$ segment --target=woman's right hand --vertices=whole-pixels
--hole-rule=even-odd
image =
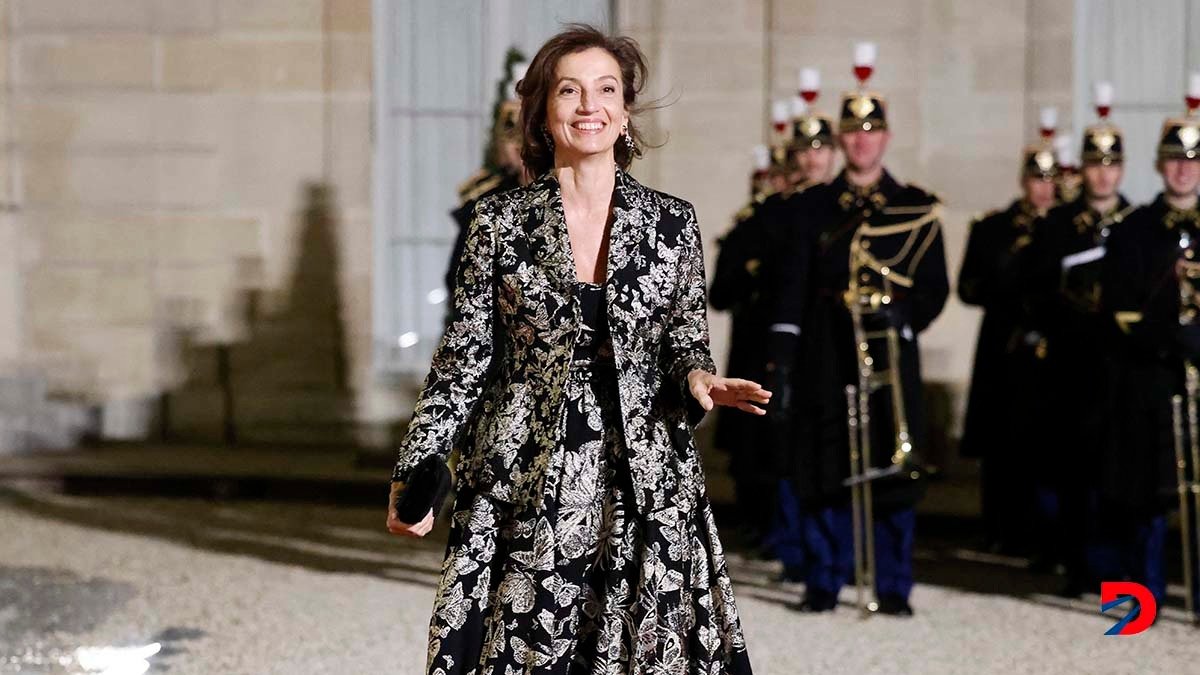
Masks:
[[[396,498],[403,492],[405,485],[402,481],[392,481],[388,502],[386,526],[390,533],[402,536],[417,537],[422,537],[432,530],[434,523],[434,515],[431,509],[425,517],[419,523],[410,524],[400,521],[396,514],[395,507]]]

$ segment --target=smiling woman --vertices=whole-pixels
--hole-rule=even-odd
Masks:
[[[518,87],[518,92],[528,104],[522,106],[522,124],[525,142],[521,157],[533,175],[540,175],[554,166],[557,152],[556,143],[581,137],[585,130],[571,125],[582,124],[599,137],[589,145],[593,149],[611,149],[617,166],[626,171],[634,159],[642,156],[643,139],[632,118],[639,111],[636,100],[644,85],[648,70],[643,56],[635,41],[626,37],[609,37],[588,26],[573,26],[549,41],[538,53]],[[619,131],[624,136],[618,144],[616,135]],[[579,132],[578,137],[569,133],[573,129]]]
[[[624,171],[640,151],[633,113],[647,67],[634,41],[574,25],[541,48],[519,86],[524,130],[522,157],[537,179],[527,186],[484,199],[477,206],[455,282],[453,313],[399,451],[390,500],[392,504],[419,467],[443,460],[453,446],[461,449],[458,490],[430,634],[428,665],[430,675],[534,672],[570,675],[656,672],[739,675],[751,672],[740,622],[705,486],[692,428],[716,404],[760,415],[771,394],[749,380],[718,377],[709,351],[703,251],[694,209],[688,202],[644,187]],[[397,534],[422,537],[433,526],[432,512],[419,523],[403,523],[389,506],[388,529]]]

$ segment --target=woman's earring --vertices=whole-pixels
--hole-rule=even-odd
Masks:
[[[634,142],[632,138],[628,132],[628,127],[623,125],[622,132],[624,136],[624,140],[631,155],[636,152],[636,147]]]
[[[542,131],[546,145],[549,151],[553,152],[554,148],[554,141],[546,126],[544,124]]]

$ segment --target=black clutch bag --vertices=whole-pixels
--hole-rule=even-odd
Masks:
[[[448,466],[440,457],[433,455],[421,461],[410,472],[403,491],[397,496],[395,507],[397,516],[401,522],[412,524],[419,523],[432,510],[434,517],[439,513],[451,487],[451,476]]]

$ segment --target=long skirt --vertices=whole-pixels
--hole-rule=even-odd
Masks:
[[[602,674],[742,675],[751,672],[737,610],[709,502],[704,494],[697,495],[695,510],[671,524],[644,517],[636,507],[621,429],[614,372],[580,367],[569,375],[558,443],[547,469],[540,503],[527,506],[508,504],[475,491],[461,490],[455,502],[448,545],[430,629],[428,671],[431,675]]]

